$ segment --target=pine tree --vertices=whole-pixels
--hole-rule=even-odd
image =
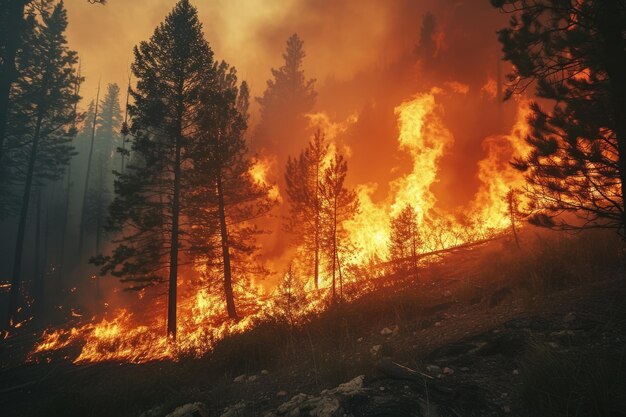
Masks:
[[[511,83],[507,95],[522,92],[532,85],[536,86],[536,96],[554,102],[552,111],[545,111],[536,103],[532,105],[531,130],[527,140],[532,149],[528,156],[515,161],[515,166],[525,172],[534,204],[529,208],[535,212],[530,221],[536,224],[553,228],[568,229],[591,227],[611,227],[624,231],[626,216],[624,201],[626,197],[626,55],[624,35],[626,28],[626,7],[621,0],[596,0],[581,2],[559,2],[544,0],[529,2],[518,0],[491,0],[494,6],[513,14],[509,26],[499,32],[505,58],[514,65],[514,71],[508,76]],[[560,214],[569,213],[580,218],[575,221]]]
[[[22,50],[17,59],[20,70],[20,76],[13,86],[10,117],[18,119],[22,128],[18,134],[9,137],[11,153],[10,157],[19,169],[13,178],[18,178],[23,188],[21,200],[8,311],[5,325],[9,326],[14,321],[20,300],[21,271],[24,241],[32,188],[45,182],[59,180],[73,153],[71,143],[74,132],[72,128],[76,115],[74,108],[79,98],[75,92],[76,74],[73,67],[77,62],[76,53],[68,49],[65,34],[67,23],[67,15],[62,2],[56,3],[47,0],[37,3],[37,9],[30,12],[34,15],[39,13],[40,21],[28,35],[29,48]],[[10,122],[8,126],[17,124]]]
[[[267,81],[267,87],[262,97],[258,97],[257,101],[261,107],[261,118],[256,135],[256,139],[260,147],[272,147],[278,145],[285,147],[290,153],[300,148],[299,137],[304,137],[307,125],[305,115],[313,109],[317,95],[314,89],[315,79],[307,80],[302,67],[305,54],[303,47],[304,42],[294,33],[288,40],[286,50],[283,55],[284,63],[279,69],[272,69],[273,79]]]
[[[397,216],[391,219],[390,230],[391,231],[389,249],[390,255],[390,259],[394,264],[398,271],[411,271],[416,279],[417,277],[417,271],[418,251],[421,241],[419,234],[415,210],[411,205],[406,205]]]
[[[325,138],[324,133],[318,130],[309,144],[306,150],[301,153],[297,159],[288,158],[285,174],[286,191],[290,207],[290,215],[286,224],[286,230],[301,238],[308,252],[313,254],[313,274],[315,289],[319,287],[320,248],[322,228],[322,202],[320,194],[320,187],[324,170],[324,162],[328,155],[329,146]]]
[[[323,206],[325,231],[324,242],[331,263],[332,281],[332,299],[333,303],[337,301],[336,288],[336,275],[339,270],[340,297],[342,297],[343,289],[343,283],[340,254],[346,243],[346,233],[344,227],[344,222],[352,218],[358,211],[358,201],[356,193],[352,190],[348,190],[345,186],[345,180],[348,168],[346,159],[341,155],[335,155],[324,172],[324,176],[319,188]]]
[[[156,29],[152,37],[135,48],[135,60],[132,69],[138,83],[132,94],[135,103],[128,107],[132,122],[133,141],[132,145],[133,159],[123,174],[119,175],[115,185],[116,196],[110,208],[109,227],[112,231],[124,231],[117,240],[118,245],[111,255],[96,258],[92,261],[102,266],[101,272],[119,277],[134,289],[144,288],[161,282],[168,282],[167,335],[176,338],[176,318],[179,253],[188,254],[189,248],[183,240],[188,230],[185,223],[193,208],[188,205],[189,199],[180,197],[193,194],[194,158],[202,149],[200,144],[209,142],[197,135],[199,112],[203,95],[216,88],[213,54],[203,35],[196,9],[186,0],[180,0],[165,20]]]
[[[200,259],[209,259],[208,269],[219,269],[222,277],[227,313],[231,318],[237,318],[237,312],[233,284],[236,276],[242,279],[255,251],[254,238],[260,232],[252,221],[266,214],[272,208],[272,202],[268,197],[268,186],[256,184],[250,174],[251,161],[247,154],[247,148],[244,133],[247,126],[248,88],[245,81],[238,90],[235,70],[223,62],[217,68],[217,87],[215,91],[209,91],[203,96],[200,114],[200,134],[203,138],[196,152],[196,167],[194,171],[197,183],[190,206],[198,208],[189,220],[196,226],[189,232],[195,242],[194,249]],[[211,264],[214,259],[220,259],[216,264]],[[207,236],[215,236],[207,242]],[[208,182],[205,173],[209,173]]]

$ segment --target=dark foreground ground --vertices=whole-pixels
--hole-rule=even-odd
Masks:
[[[268,322],[248,333],[225,340],[206,358],[136,365],[109,363],[76,366],[59,358],[50,363],[21,364],[16,353],[26,349],[16,341],[2,346],[0,353],[0,416],[110,416],[159,417],[171,415],[192,417],[291,416],[626,416],[626,278],[613,244],[595,235],[594,240],[573,238],[534,242],[532,248],[516,251],[501,243],[455,254],[422,271],[419,282],[400,276],[387,278],[387,285],[356,301],[327,312],[299,330],[279,322]]]

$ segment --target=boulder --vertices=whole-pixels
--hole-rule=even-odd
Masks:
[[[186,404],[177,408],[172,412],[165,417],[210,417],[209,411],[204,403],[197,402],[193,403]]]

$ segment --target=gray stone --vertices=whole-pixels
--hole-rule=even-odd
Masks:
[[[165,417],[210,417],[207,407],[203,403],[198,402],[186,404],[177,408],[171,413]]]

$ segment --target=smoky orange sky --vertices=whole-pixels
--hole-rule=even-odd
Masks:
[[[443,121],[454,137],[454,142],[441,161],[437,179],[432,188],[442,209],[454,210],[470,202],[480,185],[477,176],[479,161],[487,155],[483,144],[488,136],[509,132],[514,122],[517,106],[511,102],[500,104],[495,95],[499,66],[504,74],[509,67],[500,63],[500,49],[495,31],[507,25],[508,17],[490,6],[489,0],[273,0],[191,0],[199,12],[206,36],[218,60],[223,59],[237,68],[240,78],[249,82],[253,96],[262,95],[272,68],[280,67],[287,38],[297,32],[303,40],[306,56],[304,66],[307,78],[315,78],[318,98],[314,112],[323,112],[334,123],[340,124],[354,115],[356,122],[349,124],[338,141],[349,150],[350,172],[348,179],[350,185],[377,183],[373,199],[385,199],[390,181],[409,170],[411,162],[407,154],[398,150],[397,118],[393,110],[403,102],[434,87],[445,88],[448,92],[437,97]],[[70,46],[79,52],[86,82],[81,93],[86,102],[95,96],[98,77],[103,83],[116,82],[124,89],[134,46],[149,37],[175,4],[176,0],[109,0],[106,6],[91,5],[85,0],[66,0],[70,22],[68,32]],[[434,17],[435,25],[429,34],[432,44],[428,54],[419,51],[424,17],[428,12]],[[272,149],[278,161],[286,161],[285,149]],[[281,180],[283,165],[275,168],[273,180]],[[253,124],[257,107],[252,103]],[[305,141],[294,149],[300,149],[307,145]]]

